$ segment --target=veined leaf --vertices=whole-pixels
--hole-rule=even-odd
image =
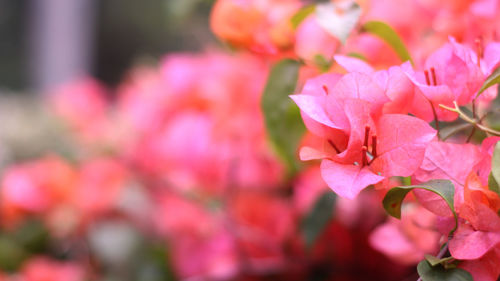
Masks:
[[[454,186],[452,182],[448,180],[433,180],[417,185],[405,186],[401,186],[390,189],[385,196],[383,200],[383,204],[384,208],[388,214],[396,218],[401,219],[401,209],[402,203],[405,197],[408,193],[414,189],[422,189],[430,191],[440,196],[446,202],[453,214],[455,219],[455,228],[449,233],[451,234],[455,231],[457,227],[458,221],[457,215],[454,210]]]
[[[394,29],[385,23],[380,21],[367,21],[362,27],[362,31],[370,33],[380,38],[384,41],[396,52],[398,56],[403,62],[410,61],[413,66],[414,63],[410,54],[407,49],[405,45],[400,37]]]
[[[328,190],[319,197],[316,201],[310,213],[306,216],[302,222],[302,231],[307,247],[310,248],[323,231],[333,217],[333,210],[335,203],[336,198],[336,194],[332,191]]]
[[[473,281],[472,275],[465,270],[457,268],[446,269],[440,265],[432,266],[427,260],[423,260],[418,264],[417,269],[419,275],[423,281]]]
[[[316,9],[316,5],[312,4],[313,5],[308,5],[302,8],[292,16],[291,20],[292,26],[295,29],[310,15],[314,13]]]
[[[299,143],[305,131],[305,127],[302,122],[300,111],[288,96],[294,92],[297,82],[300,63],[294,60],[288,59],[284,59],[273,66],[266,85],[261,102],[261,107],[264,114],[267,132],[277,152],[285,162],[290,173],[295,173],[298,169],[298,165],[296,153]]]
[[[496,84],[500,83],[500,66],[493,71],[491,75],[487,77],[487,78],[480,89],[479,90],[477,95],[476,98],[479,97],[480,94],[490,87]]]

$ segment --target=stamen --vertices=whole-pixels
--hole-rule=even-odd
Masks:
[[[435,72],[435,68],[433,67],[430,68],[433,81],[433,85],[436,86],[437,86],[437,81]]]
[[[372,135],[372,152],[373,158],[374,160],[377,156],[377,137],[376,135]]]
[[[326,85],[323,85],[322,87],[326,94],[327,95],[329,95],[329,91]]]
[[[480,60],[483,58],[484,54],[483,46],[482,42],[482,38],[480,37],[475,40],[477,56],[477,66],[480,67]]]
[[[365,128],[364,143],[363,145],[366,147],[368,147],[369,135],[370,130],[370,126],[368,125],[366,125]]]
[[[338,155],[340,152],[340,151],[336,146],[332,140],[328,139],[328,143],[332,146],[337,153]]]
[[[427,85],[429,86],[431,85],[430,82],[429,73],[426,69],[424,72],[426,80]]]
[[[362,148],[362,167],[366,166],[368,164],[367,155],[367,148],[368,147],[364,146]]]

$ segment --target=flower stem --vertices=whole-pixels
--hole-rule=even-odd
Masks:
[[[479,123],[476,119],[472,119],[468,116],[462,111],[461,111],[456,102],[455,100],[454,103],[454,108],[450,107],[440,104],[439,106],[444,109],[454,112],[458,114],[460,118],[469,123],[472,124],[479,129],[489,134],[496,136],[500,136],[500,131],[495,130],[491,128],[485,126]]]

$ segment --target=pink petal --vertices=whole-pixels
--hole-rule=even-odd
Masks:
[[[495,247],[500,243],[500,232],[492,232],[474,231],[470,225],[461,224],[455,233],[453,239],[449,243],[449,248],[451,255],[455,258],[465,260],[472,260],[480,258],[484,255],[490,250]]]
[[[437,215],[441,217],[452,217],[453,215],[449,207],[442,197],[433,192],[427,190],[421,189],[414,189],[413,192],[415,196],[421,205],[428,210]],[[453,220],[453,228],[455,223]]]
[[[375,174],[366,167],[362,168],[360,166],[340,164],[329,160],[323,160],[321,164],[321,175],[329,187],[340,196],[345,198],[352,199],[356,197],[359,193],[362,190],[368,186],[379,182],[385,178]]]
[[[404,73],[401,67],[397,66],[389,68],[387,72],[387,79],[385,88],[386,90],[386,94],[391,101],[384,105],[384,113],[397,113],[406,114],[410,109],[413,103],[414,97],[414,86],[413,84]],[[375,76],[375,79],[380,83],[381,74]]]
[[[385,114],[380,119],[377,125],[377,132],[378,140],[377,149],[378,155],[371,166],[374,170],[382,173],[385,177],[398,176],[410,176],[419,168],[424,158],[426,147],[436,135],[436,131],[425,122],[417,118],[406,115],[394,114]]]
[[[464,185],[466,179],[469,173],[476,164],[477,164],[481,157],[479,149],[475,145],[469,144],[458,144],[439,142],[433,142],[428,145],[425,153],[425,157],[419,169],[415,173],[415,178],[420,182],[424,182],[433,179],[449,179],[456,185]]]
[[[415,247],[401,231],[396,223],[389,222],[377,227],[370,236],[370,243],[372,247],[390,257],[396,261],[403,264],[414,264],[423,259],[425,253]]]
[[[357,72],[367,74],[371,74],[375,71],[374,70],[369,64],[360,59],[352,57],[341,55],[338,55],[334,56],[335,61],[346,70],[349,72]]]
[[[328,155],[322,151],[318,150],[314,148],[305,146],[301,148],[299,154],[300,160],[305,161],[313,160],[317,159],[321,159],[327,157],[328,157]]]
[[[326,98],[321,96],[303,95],[291,95],[290,98],[295,102],[302,112],[315,121],[319,123],[327,126],[331,128],[340,129],[345,129],[345,122],[341,122],[341,124],[337,124],[332,121],[325,110]],[[331,109],[335,111],[336,115],[340,115],[338,111],[339,110]]]
[[[339,80],[341,79],[342,75],[333,73],[326,73],[310,79],[306,82],[301,92],[301,94],[305,95],[322,96],[326,95],[325,89],[330,92],[332,91]]]
[[[334,157],[334,160],[338,162],[351,164],[361,160],[361,149],[363,144],[365,131],[366,124],[375,129],[373,122],[370,117],[370,104],[365,101],[357,99],[346,99],[344,110],[349,122],[350,127],[349,138],[346,150]]]
[[[341,78],[335,86],[334,91],[334,95],[329,95],[337,99],[342,99],[342,100],[351,98],[354,99],[358,99],[366,101],[372,104],[373,111],[377,111],[388,99],[383,90],[370,76],[361,73],[353,72],[345,75]]]
[[[488,281],[496,281],[500,274],[500,249],[493,249],[479,259],[475,260],[469,260],[461,262],[458,267],[466,270],[472,274],[473,280]]]
[[[323,107],[327,100],[323,97],[308,95],[300,94],[302,95],[291,95],[290,97],[305,114],[312,119],[320,123],[332,128],[342,129],[342,128],[333,123],[330,119],[325,111],[324,107]]]

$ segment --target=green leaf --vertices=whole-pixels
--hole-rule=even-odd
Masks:
[[[423,281],[473,281],[471,274],[465,270],[457,268],[447,269],[440,265],[432,266],[428,261],[424,260],[418,264],[417,269],[418,273]]]
[[[164,243],[156,241],[150,241],[146,239],[139,249],[135,257],[131,271],[134,276],[131,280],[144,281],[173,281],[178,280],[174,272],[168,250]]]
[[[402,182],[403,180],[403,185],[406,186],[412,185],[411,184],[411,176],[407,176],[409,177],[403,177]]]
[[[293,29],[295,29],[310,15],[314,13],[316,9],[316,5],[307,5],[299,10],[299,11],[292,16],[291,21]]]
[[[336,198],[336,194],[329,190],[324,193],[317,199],[310,212],[303,220],[301,225],[302,231],[307,247],[310,248],[323,231],[333,217],[333,209],[335,204]]]
[[[48,230],[41,221],[37,220],[27,220],[19,226],[17,228],[14,232],[10,233],[9,236],[10,237],[26,250],[32,253],[42,252],[44,250],[48,248],[49,240],[50,236]]]
[[[351,32],[357,25],[362,12],[360,7],[355,1],[349,0],[351,1],[343,1],[326,3],[317,5],[315,11],[316,20],[321,27],[327,32],[338,39],[344,44]]]
[[[28,259],[28,254],[23,248],[23,247],[14,241],[5,237],[0,236],[0,270],[7,271],[16,271],[20,267],[24,260]]]
[[[261,103],[262,110],[264,114],[267,132],[278,154],[282,157],[288,168],[289,173],[293,174],[298,170],[299,164],[297,160],[296,153],[299,143],[305,131],[298,107],[293,103],[289,96],[295,89],[298,77],[300,63],[294,60],[288,59],[284,59],[273,66],[264,91]]]
[[[368,21],[363,25],[361,30],[372,34],[380,38],[384,41],[396,52],[399,57],[403,62],[410,61],[413,66],[414,63],[410,54],[405,46],[405,45],[400,37],[394,29],[385,23],[380,21]]]
[[[451,257],[441,258],[441,259],[434,256],[433,255],[425,254],[425,260],[430,263],[431,266],[435,266],[439,264],[441,264],[447,261],[454,259],[454,258],[450,256]]]
[[[385,196],[383,200],[383,204],[384,208],[388,214],[396,218],[401,219],[401,209],[402,203],[406,195],[411,191],[416,188],[430,191],[438,195],[443,198],[449,207],[453,214],[455,219],[455,228],[449,233],[451,234],[455,231],[458,223],[458,219],[456,214],[454,210],[454,186],[452,182],[448,180],[430,180],[432,181],[425,182],[418,185],[404,186],[395,187],[389,190]]]
[[[366,62],[367,61],[369,60],[361,53],[357,52],[351,52],[346,55],[352,57],[357,58]]]
[[[323,55],[319,54],[316,54],[314,57],[314,63],[322,73],[327,72],[331,67],[334,61],[326,59]]]
[[[499,195],[500,195],[500,188],[497,181],[495,179],[492,173],[490,173],[488,179],[488,186],[491,191],[493,191]]]
[[[476,98],[480,96],[484,91],[495,84],[496,84],[500,83],[500,66],[493,71],[491,75],[487,77],[487,78],[480,89],[479,90],[477,95]]]
[[[493,154],[491,168],[491,174],[492,176],[496,182],[496,183],[500,183],[500,142],[497,142],[494,149]]]

